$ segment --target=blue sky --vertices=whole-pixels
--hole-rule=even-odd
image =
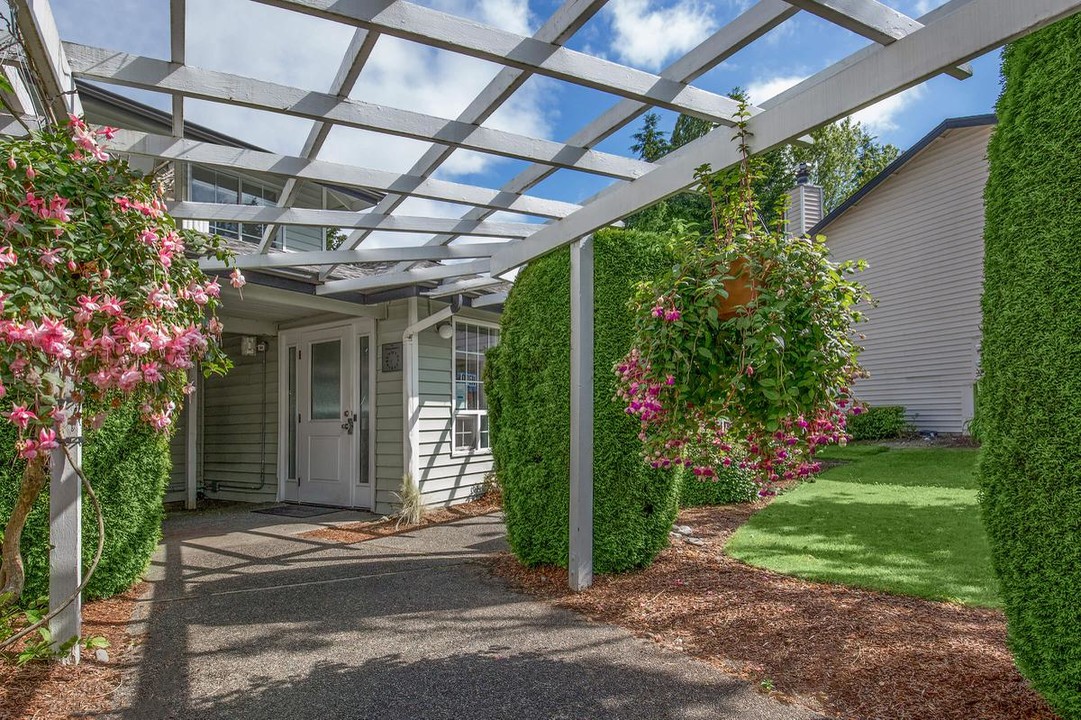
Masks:
[[[187,63],[301,87],[328,88],[354,29],[244,0],[189,0]],[[567,43],[571,48],[653,72],[661,70],[752,3],[746,0],[612,0]],[[382,36],[352,97],[449,118],[455,117],[498,70],[496,65]],[[749,90],[754,101],[761,101],[868,44],[864,39],[805,13],[800,13],[695,82],[698,87],[724,94],[738,85]],[[974,76],[964,82],[943,76],[862,112],[858,117],[882,140],[905,149],[945,118],[990,112],[998,94],[998,51],[973,62]],[[63,39],[161,58],[168,56],[168,0],[51,0]],[[526,135],[564,140],[618,100],[615,96],[536,76],[485,124]],[[274,151],[290,154],[298,152],[310,125],[307,121],[211,103],[188,101],[188,118]],[[336,128],[319,158],[406,173],[427,146],[423,142],[379,136],[359,130]],[[531,34],[559,4],[556,0],[422,0],[422,4],[523,34]],[[458,150],[437,174],[438,178],[498,188],[527,164]],[[564,169],[536,187],[533,194],[580,203],[609,182],[605,179]],[[415,214],[457,216],[465,209],[433,201],[413,200],[403,210]],[[608,152],[627,154],[640,119],[598,146]],[[943,0],[884,0],[888,4],[917,18]],[[165,96],[112,88],[159,107],[168,107]],[[662,127],[670,130],[676,116],[662,110]]]

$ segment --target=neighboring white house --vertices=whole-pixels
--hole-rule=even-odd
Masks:
[[[962,433],[973,416],[980,341],[984,211],[983,193],[988,175],[986,150],[996,118],[992,115],[947,119],[809,231],[826,235],[835,259],[866,259],[869,268],[860,277],[879,304],[868,310],[862,363],[871,375],[855,386],[858,397],[870,405],[902,405],[919,431]]]
[[[411,466],[426,505],[448,504],[470,499],[491,469],[487,408],[483,388],[484,350],[497,343],[501,294],[479,295],[467,287],[460,292],[433,291],[434,282],[395,288],[372,294],[348,293],[332,298],[315,294],[318,267],[306,272],[294,269],[245,271],[249,283],[240,294],[224,284],[220,316],[225,328],[224,347],[236,366],[226,377],[199,378],[193,402],[180,419],[172,443],[173,473],[166,500],[189,499],[196,492],[207,498],[258,502],[279,500],[393,511],[403,476]],[[284,189],[282,178],[191,165],[188,177],[180,179],[192,201],[273,206]],[[89,122],[152,132],[171,132],[170,115],[85,83],[79,90]],[[369,208],[381,198],[380,193],[303,181],[294,206],[355,211]],[[255,252],[265,225],[187,221],[188,226],[225,236],[238,252]],[[278,250],[322,250],[327,240],[324,227],[278,227],[270,246]],[[221,145],[251,147],[206,128],[186,123],[184,136]],[[336,269],[329,279],[368,275],[387,265],[358,263]]]

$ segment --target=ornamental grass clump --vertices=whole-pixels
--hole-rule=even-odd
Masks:
[[[815,452],[826,445],[846,442],[845,412],[861,412],[851,401],[850,384],[861,375],[854,326],[864,318],[856,305],[870,296],[851,276],[863,267],[863,262],[831,263],[824,237],[787,237],[780,226],[772,229],[762,226],[752,186],[756,170],[744,137],[740,137],[743,159],[735,173],[713,173],[704,165],[695,175],[712,206],[712,226],[705,233],[684,227],[673,239],[678,264],[660,280],[641,283],[633,300],[635,333],[630,352],[614,367],[618,380],[617,400],[640,422],[639,436],[647,464],[658,469],[681,465],[702,481],[714,479],[727,467],[749,470],[762,495],[774,493],[773,484],[818,472]]]
[[[95,130],[74,116],[62,127],[32,133],[28,138],[0,138],[0,395],[10,409],[2,415],[16,429],[15,449],[25,467],[10,517],[6,519],[0,563],[0,606],[17,601],[25,585],[20,540],[26,519],[46,484],[52,451],[63,451],[75,467],[92,504],[98,505],[93,489],[69,450],[82,440],[80,426],[99,428],[109,407],[133,406],[144,424],[167,433],[186,395],[192,390],[187,373],[198,365],[207,373],[225,371],[229,364],[219,345],[222,327],[215,315],[221,287],[198,268],[198,257],[209,256],[228,262],[231,256],[218,239],[176,227],[151,181],[133,172],[124,161],[110,158],[98,142],[114,132],[108,128]],[[232,285],[241,287],[244,278],[234,270]]]

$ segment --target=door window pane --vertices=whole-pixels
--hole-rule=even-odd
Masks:
[[[338,419],[341,415],[341,340],[311,343],[311,416],[313,420],[323,420]]]

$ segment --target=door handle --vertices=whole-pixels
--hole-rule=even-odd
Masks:
[[[345,422],[341,423],[341,429],[346,430],[349,435],[354,434],[355,416],[347,415]]]

